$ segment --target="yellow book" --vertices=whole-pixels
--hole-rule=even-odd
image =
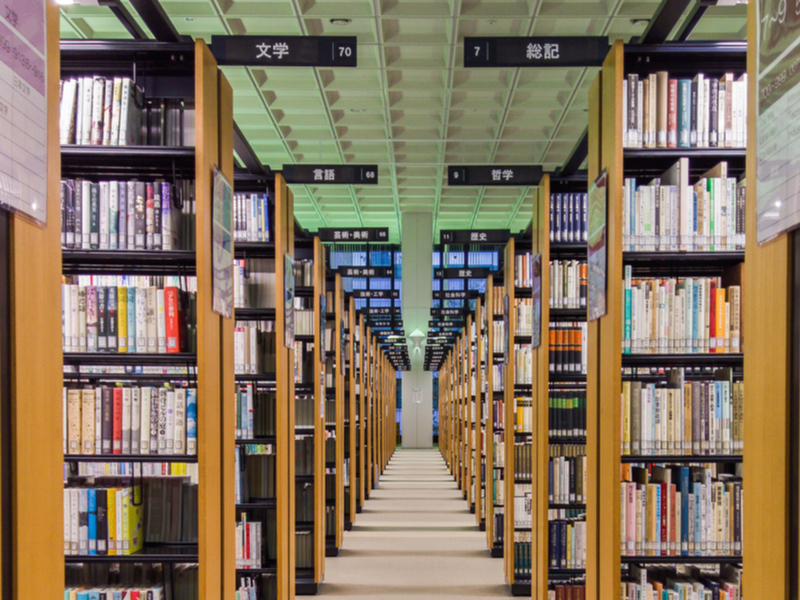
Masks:
[[[127,313],[127,286],[119,286],[117,289],[117,305],[118,341],[118,351],[121,353],[128,353],[127,344]]]
[[[106,490],[107,496],[107,510],[108,532],[108,555],[117,555],[116,546],[116,494],[117,488],[109,488]]]
[[[127,546],[126,554],[133,554],[141,551],[143,547],[143,541],[144,533],[143,529],[142,506],[137,506],[133,501],[140,501],[142,496],[142,490],[140,486],[134,488],[127,488],[128,493],[123,495],[123,510],[125,511],[123,519],[125,538],[125,542]]]
[[[77,454],[81,453],[81,390],[77,389],[69,389],[67,392],[67,413],[68,427],[67,431],[68,443],[68,453],[73,454]]]
[[[716,290],[716,321],[715,326],[716,330],[714,334],[717,339],[716,353],[725,353],[725,331],[726,327],[725,318],[726,312],[725,308],[726,300],[725,302],[726,290],[719,286]]]
[[[94,454],[95,450],[95,391],[92,389],[81,390],[81,448],[80,452],[83,454]]]

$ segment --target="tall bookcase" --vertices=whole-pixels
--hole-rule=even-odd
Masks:
[[[737,177],[745,171],[745,150],[737,148],[686,148],[632,149],[623,147],[623,82],[630,75],[645,76],[658,71],[669,71],[669,77],[692,78],[699,73],[715,78],[732,71],[738,76],[746,69],[743,44],[702,44],[623,47],[620,42],[615,43],[590,91],[589,180],[593,181],[604,168],[607,172],[606,285],[606,315],[589,323],[589,343],[587,387],[588,496],[587,507],[587,598],[619,597],[621,589],[620,571],[626,583],[644,584],[649,565],[677,565],[682,571],[709,564],[727,580],[739,576],[727,570],[742,563],[741,551],[733,539],[740,530],[742,514],[737,491],[742,488],[741,450],[705,446],[718,438],[700,436],[698,444],[679,453],[671,444],[665,450],[657,433],[653,447],[645,436],[646,449],[635,451],[637,438],[629,433],[627,404],[636,405],[635,385],[683,389],[683,381],[732,389],[741,376],[743,361],[742,346],[726,345],[723,352],[709,352],[701,334],[695,352],[686,354],[685,344],[668,353],[648,342],[644,352],[633,341],[623,348],[623,333],[629,333],[634,300],[626,300],[622,290],[626,278],[633,282],[624,289],[633,289],[639,281],[717,277],[726,292],[723,301],[732,305],[742,283],[744,252],[737,249],[722,251],[631,251],[629,237],[623,239],[624,187],[627,178],[637,178],[637,184],[647,184],[682,158],[688,158],[689,185],[693,185],[723,160],[727,163],[727,177]],[[704,544],[689,555],[685,548],[651,546],[642,556],[629,534],[621,553],[605,551],[608,540],[621,540],[624,522],[620,512],[632,503],[621,501],[620,470],[624,479],[655,495],[659,486],[694,490],[681,498],[701,497],[710,489],[715,489],[715,507],[733,506],[727,519],[717,522],[726,545],[714,549]],[[750,284],[741,287],[744,308],[750,300]],[[715,417],[726,413],[724,392],[716,409]],[[752,215],[753,195],[748,196],[747,212]],[[729,339],[728,330],[717,329],[717,336]],[[660,543],[657,535],[654,541],[646,531],[644,542]],[[683,374],[677,385],[672,379],[680,368]],[[748,415],[749,407],[742,397],[739,405]],[[697,482],[712,488],[694,488],[696,478],[706,478]],[[694,467],[684,482],[684,467]],[[703,528],[695,527],[695,535],[701,535]],[[755,242],[748,236],[747,248]],[[734,315],[727,324],[737,324]],[[727,381],[709,384],[719,378]],[[647,510],[653,509],[648,497]]]
[[[152,479],[150,465],[158,464],[173,476],[193,472],[197,486],[197,519],[195,525],[187,504],[182,515],[172,515],[183,520],[188,529],[164,543],[145,529],[143,550],[138,554],[91,554],[71,554],[66,557],[68,565],[92,564],[96,576],[104,565],[135,562],[162,565],[160,583],[170,586],[187,577],[201,597],[223,596],[235,587],[234,522],[228,518],[234,509],[234,465],[232,449],[234,433],[234,406],[222,401],[224,389],[234,390],[233,321],[212,312],[211,238],[212,224],[212,166],[217,165],[230,182],[233,178],[232,121],[232,91],[205,44],[169,44],[154,42],[62,42],[61,77],[90,76],[117,77],[143,71],[149,74],[136,82],[146,99],[177,98],[194,104],[194,146],[63,146],[61,152],[61,176],[66,179],[77,178],[93,182],[139,178],[175,183],[175,176],[194,180],[194,239],[179,250],[152,250],[76,249],[67,245],[63,252],[63,273],[68,276],[102,276],[116,279],[80,280],[93,289],[117,290],[122,276],[197,278],[196,303],[184,305],[187,323],[190,311],[195,318],[189,329],[196,331],[196,350],[189,348],[191,336],[187,334],[185,352],[118,353],[116,344],[105,352],[65,352],[65,387],[75,389],[174,385],[196,387],[197,454],[181,453],[133,454],[121,438],[119,450],[128,449],[128,453],[97,453],[93,444],[81,444],[82,453],[68,453],[65,457],[65,477],[71,483],[88,483],[95,489],[127,483],[132,491],[130,518],[135,519],[135,508],[140,505],[146,524],[155,512],[136,477]],[[99,332],[114,335],[117,331],[111,302]],[[101,413],[111,418],[111,403],[101,402]],[[121,433],[125,425],[120,391],[119,425]],[[99,229],[98,246],[103,245],[103,229]],[[87,577],[72,570],[71,579]],[[105,586],[106,580],[82,582]],[[75,416],[75,412],[65,413],[65,423]],[[166,82],[181,81],[182,85],[170,86]],[[133,536],[128,540],[132,549],[136,541]]]
[[[347,339],[346,351],[347,371],[347,381],[346,392],[348,409],[345,414],[347,435],[346,458],[349,465],[349,477],[347,499],[346,528],[349,529],[356,520],[359,504],[359,484],[361,480],[359,476],[359,439],[361,430],[359,416],[359,379],[358,330],[354,298],[350,297],[347,301],[347,318],[344,332]]]
[[[502,387],[497,380],[496,366],[502,365],[502,353],[495,352],[496,346],[495,337],[495,323],[502,322],[502,314],[498,314],[495,299],[495,279],[493,275],[488,275],[484,297],[486,305],[485,353],[486,383],[485,451],[486,457],[485,477],[486,499],[485,524],[488,548],[492,557],[503,557],[503,530],[496,525],[502,520],[503,505],[498,501],[502,479],[498,475],[504,464],[504,438],[502,414],[503,396]]]
[[[478,296],[474,313],[472,339],[471,343],[474,349],[473,368],[474,425],[475,445],[473,454],[474,490],[474,510],[478,526],[483,531],[486,526],[485,512],[486,500],[485,474],[486,454],[486,392],[484,388],[486,381],[485,333],[486,329],[486,306],[482,298]]]

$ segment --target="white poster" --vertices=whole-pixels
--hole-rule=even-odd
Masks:
[[[26,214],[42,224],[46,223],[47,129],[47,112],[46,25],[45,2],[41,0],[6,0],[0,11],[0,206]]]
[[[762,244],[800,224],[800,2],[781,0],[757,0],[757,10],[757,127],[757,242]]]

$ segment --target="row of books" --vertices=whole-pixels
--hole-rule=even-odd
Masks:
[[[249,448],[241,448],[235,455],[235,461],[237,468],[235,475],[235,495],[237,504],[262,501],[266,499],[276,498],[276,484],[275,480],[276,470],[276,459],[273,446],[266,444],[256,449],[256,453],[251,453]]]
[[[116,180],[96,182],[80,179],[61,179],[60,195],[61,207],[61,241],[63,249],[98,250],[192,250],[194,246],[194,180],[162,181]]]
[[[199,469],[197,462],[190,463],[184,462],[116,462],[103,462],[93,458],[90,462],[64,463],[63,481],[66,483],[72,477],[88,478],[107,477],[135,477],[162,476],[185,476],[193,483],[198,483]]]
[[[516,313],[516,322],[515,335],[524,336],[531,336],[533,332],[534,314],[534,307],[533,300],[529,298],[525,298],[517,300],[515,309]]]
[[[238,585],[235,593],[234,600],[277,600],[277,573],[260,573],[256,575],[239,576],[238,581]]]
[[[144,513],[144,544],[198,543],[198,485],[192,482],[186,477],[161,477],[144,478],[144,493],[143,497]]]
[[[196,277],[100,276],[80,275],[64,277],[62,287],[62,339],[64,352],[161,353],[191,352],[196,346]]]
[[[531,576],[531,563],[532,559],[531,548],[531,532],[515,531],[514,547],[514,576],[516,582],[530,580]]]
[[[505,291],[501,284],[499,287],[495,278],[495,285],[492,289],[492,297],[486,301],[490,308],[490,315],[503,315],[504,311],[504,303]]]
[[[743,73],[738,78],[732,73],[727,73],[718,78],[699,73],[693,78],[671,78],[668,71],[659,71],[645,76],[630,72],[623,81],[622,100],[623,104],[622,117],[623,147],[628,148],[745,148],[747,143],[747,74]]]
[[[262,547],[264,542],[262,538],[262,523],[259,521],[248,521],[246,512],[242,512],[239,521],[236,522],[235,533],[235,561],[236,569],[257,569],[263,567]]]
[[[276,300],[275,259],[263,259],[249,258],[247,259],[234,259],[234,308],[275,308]]]
[[[313,384],[314,370],[318,364],[314,357],[313,344],[302,342],[295,342],[294,347],[295,360],[294,361],[295,384]]]
[[[315,440],[313,435],[299,435],[295,437],[295,472],[296,476],[314,476],[314,463],[315,455],[314,450]]]
[[[549,435],[562,437],[573,436],[586,436],[586,389],[549,389]]]
[[[565,322],[551,322],[549,333],[549,372],[556,374],[562,373],[581,374],[586,374],[588,357],[587,352],[588,328],[587,322]]]
[[[64,547],[65,555],[129,555],[141,551],[144,544],[142,507],[140,505],[141,487],[124,486],[104,488],[84,487],[68,487],[63,490],[64,513]],[[133,499],[135,493],[137,502]]]
[[[132,598],[148,600],[147,590],[157,590],[162,595],[153,597],[163,600],[169,598],[176,600],[192,600],[198,598],[198,587],[197,583],[198,567],[197,563],[117,562],[110,560],[101,562],[71,562],[64,565],[64,583],[69,588],[73,588],[74,595],[68,596],[70,600],[77,600],[77,594],[91,590],[97,590],[99,600],[111,600],[122,597],[126,593]],[[168,597],[164,590],[171,586],[171,593]],[[86,596],[81,596],[81,600],[88,600]]]
[[[501,361],[502,357],[498,358],[496,363],[491,366],[492,370],[493,377],[492,381],[493,385],[493,391],[503,391],[504,387],[504,380],[503,378],[504,366]]]
[[[567,308],[574,309],[586,307],[588,283],[588,270],[586,261],[572,260],[550,260],[550,308]]]
[[[550,455],[548,467],[549,483],[548,496],[549,502],[556,504],[570,504],[575,503],[582,504],[586,502],[586,455],[585,446],[581,445],[566,446],[562,445],[550,445]]]
[[[310,569],[314,568],[314,539],[313,532],[309,531],[296,531],[295,535],[296,553],[295,567],[298,569]]]
[[[732,565],[722,565],[718,572],[709,572],[708,567],[681,566],[631,565],[628,573],[621,583],[622,600],[661,600],[665,598],[682,598],[702,600],[742,600],[742,568]]]
[[[234,374],[251,374],[276,373],[276,337],[274,321],[243,321],[237,320],[234,330]]]
[[[99,75],[60,80],[60,144],[65,145],[69,144],[90,145],[141,145],[143,92],[130,77],[105,78]]]
[[[588,193],[551,193],[550,200],[550,241],[557,242],[586,242],[588,236],[587,229]]]
[[[548,563],[551,569],[586,569],[586,539],[587,532],[585,516],[577,519],[549,521],[548,526],[549,545],[548,550]]]
[[[623,352],[629,354],[703,353],[740,352],[741,344],[741,286],[733,284],[725,285],[720,277],[675,278],[633,278],[631,268],[628,264],[625,269],[624,292],[624,319]]]
[[[493,343],[492,352],[496,353],[500,353],[504,352],[505,346],[505,325],[503,321],[493,321],[489,324],[493,329]]]
[[[295,285],[296,286],[310,287],[314,285],[314,269],[313,260],[309,259],[302,259],[300,260],[296,260],[293,265],[293,270]]]
[[[625,250],[651,252],[733,251],[745,249],[745,214],[746,192],[745,183],[728,176],[728,165],[724,161],[701,176],[694,184],[690,185],[689,158],[680,158],[668,171],[646,183],[630,178],[625,179],[623,189],[622,245]]]
[[[531,503],[532,489],[532,484],[529,482],[519,482],[515,481],[514,486],[514,528],[530,528],[531,524],[532,502]]]
[[[237,418],[236,427],[236,439],[250,439],[276,435],[276,391],[272,389],[267,389],[251,383],[238,384],[236,395]],[[296,402],[302,402],[299,397]]]
[[[533,381],[533,347],[529,344],[514,344],[513,348],[514,372],[514,385],[530,385]]]
[[[531,433],[533,428],[533,414],[532,397],[521,397],[519,396],[515,398],[515,422],[514,424],[515,432],[520,433]]]
[[[560,583],[550,582],[548,588],[548,593],[547,600],[585,600],[586,596],[585,587],[585,583]]]
[[[534,258],[536,257],[529,252],[528,253],[518,254],[514,257],[514,283],[516,288],[532,288],[534,279]]]
[[[316,400],[314,396],[308,395],[296,397],[295,410],[295,426],[298,428],[308,428],[313,429],[315,426],[315,412]],[[329,405],[335,405],[334,401],[325,401],[326,410],[325,415],[327,420],[329,416],[328,410]]]
[[[523,440],[515,440],[514,445],[514,475],[515,481],[521,481],[530,480],[532,476],[532,471],[533,461],[531,444],[529,439]]]
[[[62,393],[64,436],[63,453],[93,455],[132,454],[193,455],[197,453],[197,388],[172,387],[98,386],[94,387],[64,387]]]
[[[701,381],[683,382],[679,371],[670,371],[667,375],[669,383],[662,385],[637,381],[622,381],[622,455],[690,455],[741,454],[743,450],[744,400],[744,382],[732,381],[730,369],[721,369],[716,372],[717,381]]]
[[[623,556],[713,556],[740,555],[742,551],[742,480],[733,474],[721,473],[711,468],[683,466],[663,467],[651,465],[647,467],[632,466],[623,469],[621,485],[621,550]]]
[[[254,193],[238,193],[233,195],[234,224],[234,241],[249,242],[270,242],[269,196],[265,193],[260,194]]]

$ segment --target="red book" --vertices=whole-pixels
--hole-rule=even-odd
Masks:
[[[717,298],[716,289],[717,285],[715,280],[711,279],[709,287],[708,309],[709,309],[708,315],[709,331],[709,352],[716,353],[716,302]]]
[[[113,393],[113,421],[112,444],[113,454],[121,454],[122,432],[122,404],[123,392],[122,388],[114,388]]]
[[[180,343],[179,308],[178,291],[177,287],[164,287],[165,305],[166,343],[166,349],[167,353],[176,353],[180,352]]]
[[[671,483],[669,487],[670,509],[670,529],[669,533],[670,547],[669,555],[676,555],[677,553],[676,524],[676,485]]]
[[[667,147],[673,148],[677,148],[677,129],[678,89],[678,79],[669,79],[668,84],[668,104],[667,137]]]
[[[669,496],[668,485],[664,482],[659,482],[661,489],[661,518],[660,555],[665,556],[669,554],[668,530],[667,519],[670,509],[669,504],[670,500]]]

